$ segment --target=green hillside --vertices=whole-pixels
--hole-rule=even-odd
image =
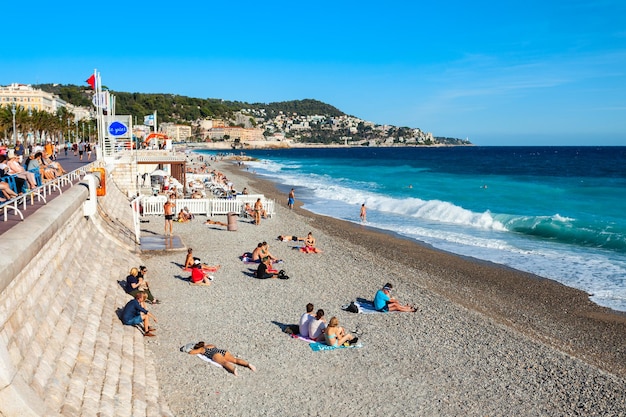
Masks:
[[[249,103],[209,98],[205,99],[188,97],[179,95],[155,93],[156,94],[119,92],[110,90],[116,98],[116,114],[130,114],[140,120],[145,116],[157,111],[160,122],[172,122],[184,124],[189,124],[193,121],[209,117],[228,119],[235,112],[245,109],[265,109],[267,116],[272,117],[281,112],[290,114],[295,113],[306,116],[311,115],[340,116],[345,114],[332,106],[316,100],[310,99],[270,103]],[[91,89],[74,85],[46,84],[39,84],[32,87],[56,94],[62,99],[74,105],[91,107]]]

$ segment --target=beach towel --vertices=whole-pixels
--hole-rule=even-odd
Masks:
[[[206,356],[203,354],[195,354],[203,360],[217,367],[223,368],[222,367],[222,365],[210,359]]]
[[[206,356],[203,354],[195,354],[197,355],[194,355],[199,357],[203,360],[217,367],[223,368],[222,367],[222,365],[210,359]],[[188,353],[192,350],[195,345],[195,343],[188,343],[180,348],[180,352]]]
[[[298,339],[304,341],[308,343],[316,343],[314,340],[300,335],[298,334],[291,334],[290,336],[293,338]]]
[[[357,345],[350,345],[346,346],[344,345],[334,346],[330,346],[323,343],[318,342],[314,342],[309,345],[313,351],[317,352],[318,351],[325,351],[339,349],[357,348],[361,348],[364,346],[360,343],[355,344]]]
[[[250,264],[257,264],[260,262],[260,258],[259,260],[253,260],[252,257],[252,253],[250,252],[245,252],[245,253],[240,256],[242,257],[240,257],[243,263]]]
[[[297,247],[301,253],[321,253],[321,250],[317,248],[312,248],[305,246],[301,246],[303,247]]]
[[[367,301],[354,301],[354,303],[358,308],[358,313],[363,314],[374,314],[376,313],[385,314],[388,312],[380,311],[376,310],[374,307],[373,302]],[[345,311],[349,304],[341,307]]]

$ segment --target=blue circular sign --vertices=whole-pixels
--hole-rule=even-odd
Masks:
[[[109,126],[109,133],[113,136],[122,136],[126,134],[128,130],[127,126],[120,122],[116,121],[113,121]]]

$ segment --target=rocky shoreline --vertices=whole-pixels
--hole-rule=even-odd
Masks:
[[[480,261],[458,257],[367,227],[316,215],[302,209],[297,203],[295,210],[286,209],[286,194],[227,161],[210,164],[226,173],[239,190],[242,186],[276,200],[278,214],[256,226],[240,218],[237,232],[227,232],[224,227],[203,225],[202,216],[187,224],[175,224],[175,233],[206,262],[222,264],[211,287],[192,287],[184,280],[188,274],[180,271],[185,252],[143,253],[154,293],[165,301],[152,309],[159,319],[158,337],[146,342],[156,358],[160,386],[174,414],[184,416],[227,415],[332,415],[341,412],[370,416],[389,415],[626,415],[626,394],[623,389],[626,375],[626,316],[592,304],[585,293],[532,275]],[[336,315],[348,331],[358,329],[364,348],[314,353],[305,342],[290,338],[281,331],[285,325],[296,323],[308,301],[325,310],[328,318]],[[251,361],[259,369],[255,374],[243,368],[238,378],[177,350],[182,344],[200,340],[211,342]],[[419,305],[418,313],[354,314],[342,311],[339,306],[357,298],[369,298],[386,281],[393,282],[398,299]],[[239,256],[264,240],[269,241],[272,253],[283,260],[290,281],[252,279],[251,266],[242,263]],[[274,240],[282,234],[304,235],[312,231],[324,253],[307,255],[293,249],[294,244]],[[142,233],[162,234],[163,218],[155,217],[142,226]]]

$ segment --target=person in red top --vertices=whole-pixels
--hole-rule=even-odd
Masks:
[[[195,260],[193,265],[191,267],[191,285],[203,285],[208,286],[211,284],[212,278],[211,276],[207,276],[203,270],[202,271],[202,266],[200,260]]]

